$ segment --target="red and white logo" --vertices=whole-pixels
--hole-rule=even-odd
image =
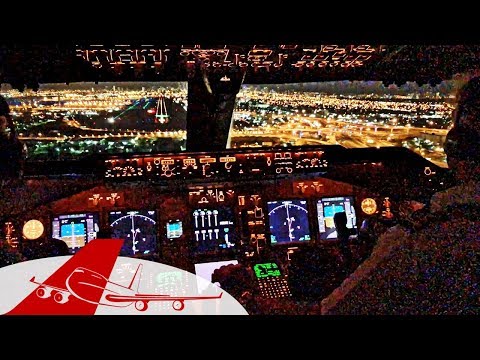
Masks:
[[[206,279],[183,270],[163,264],[134,258],[117,257],[124,240],[103,239],[90,242],[74,256],[53,257],[19,263],[0,269],[0,289],[4,290],[0,296],[0,313],[11,315],[69,315],[120,314],[222,314],[247,315],[245,309],[230,295]]]

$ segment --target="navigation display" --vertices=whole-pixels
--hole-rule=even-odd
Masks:
[[[271,243],[274,244],[299,242],[311,240],[309,227],[307,201],[305,200],[284,200],[282,201],[269,201],[267,204],[268,211]]]
[[[156,216],[156,211],[152,210],[148,210],[128,211],[125,210],[121,211],[114,211],[109,213],[109,221],[112,231],[112,238],[125,239],[120,254],[122,256],[133,256],[139,254],[149,254],[156,251],[157,243]]]

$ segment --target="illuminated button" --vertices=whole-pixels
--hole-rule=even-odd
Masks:
[[[214,163],[216,162],[216,158],[212,158],[208,157],[209,158],[200,158],[199,161],[201,164],[205,164]]]
[[[176,162],[174,161],[176,160],[169,158],[165,159],[162,159],[161,161],[161,165],[172,165]]]
[[[188,158],[183,160],[183,164],[186,166],[192,166],[196,164],[196,160],[191,158]]]
[[[35,219],[26,222],[23,227],[23,234],[27,240],[34,240],[39,238],[43,233],[44,232],[44,228],[43,224],[39,221]]]
[[[361,202],[361,206],[362,210],[365,214],[370,215],[374,214],[377,209],[377,205],[375,200],[371,198],[366,198]]]
[[[226,156],[228,157],[220,157],[220,161],[221,163],[236,162],[236,158],[234,157]]]

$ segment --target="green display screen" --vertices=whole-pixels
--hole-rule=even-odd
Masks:
[[[280,270],[277,264],[276,263],[268,262],[270,263],[265,263],[257,264],[253,266],[254,271],[257,278],[279,277],[281,274]]]

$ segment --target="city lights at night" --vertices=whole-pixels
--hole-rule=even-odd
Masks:
[[[341,94],[345,84],[330,84],[330,94],[320,87],[319,91],[311,91],[315,84],[266,85],[244,86],[238,94],[233,116],[232,147],[247,147],[267,145],[280,146],[285,144],[298,145],[321,145],[338,144],[348,148],[395,146],[406,146],[439,165],[446,166],[445,157],[441,148],[446,134],[451,125],[454,102],[451,88],[445,85],[441,94],[433,88],[406,89],[395,95],[380,84],[360,84],[351,83],[349,88],[355,88],[357,94]],[[185,119],[187,104],[186,83],[167,84],[126,83],[124,88],[120,85],[102,84],[91,86],[87,84],[72,84],[68,86],[45,85],[37,92],[26,91],[22,93],[13,90],[1,92],[12,105],[12,114],[21,138],[27,144],[28,156],[34,158],[44,158],[49,156],[65,158],[79,156],[97,151],[108,153],[161,151],[169,149],[180,150],[186,137]],[[160,94],[166,98],[173,122],[165,125],[158,121],[158,101]],[[423,150],[412,141],[416,138],[430,139],[435,146]],[[163,141],[161,146],[155,145],[156,139],[169,139],[169,144]]]

